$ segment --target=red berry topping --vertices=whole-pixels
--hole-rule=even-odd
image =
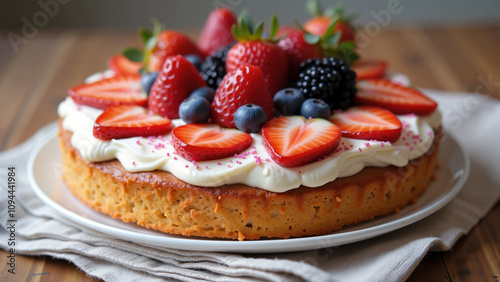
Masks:
[[[333,152],[340,142],[341,134],[340,128],[327,120],[321,119],[306,119],[300,116],[281,116],[271,120],[264,125],[262,129],[262,134],[265,146],[267,151],[273,160],[281,166],[290,167],[303,165],[314,162],[327,156]]]
[[[355,97],[355,105],[369,105],[384,108],[396,114],[408,114],[413,113],[419,115],[424,115],[432,113],[437,107],[437,103],[432,100],[416,89],[400,85],[385,79],[371,79],[358,82],[358,91]]]
[[[156,136],[168,133],[171,129],[171,120],[155,115],[148,114],[147,110],[145,108],[138,106],[123,105],[121,106],[113,106],[108,108],[96,119],[93,130],[94,137],[104,140],[117,139],[139,136]]]
[[[375,78],[381,78],[385,75],[387,67],[387,63],[385,61],[377,60],[359,60],[354,63],[351,67],[352,70],[356,72],[356,79],[361,80]]]
[[[268,88],[269,93],[274,94],[281,89],[285,87],[288,75],[288,58],[285,52],[275,44],[267,42],[257,41],[240,42],[230,49],[226,61],[226,71],[230,72],[234,70],[238,67],[245,64],[257,66],[261,69],[264,75],[265,82]]]
[[[151,89],[149,97],[149,107],[152,112],[171,119],[175,119],[179,118],[178,112],[180,104],[196,89],[206,85],[205,81],[203,80],[194,66],[182,56],[177,55],[175,56],[168,57]]]
[[[146,107],[148,102],[148,97],[141,89],[141,77],[138,73],[131,75],[121,75],[101,80],[88,84],[83,84],[69,89],[68,94],[78,104],[85,105],[97,108],[104,109],[113,105],[137,105]]]
[[[226,129],[214,124],[199,123],[197,124],[187,124],[175,128],[172,133],[172,141],[174,148],[179,155],[185,159],[191,161],[202,161],[229,157],[239,153],[248,148],[252,142],[252,138],[250,134],[241,131],[236,129]]]
[[[188,37],[184,34],[180,32],[171,30],[165,30],[158,34],[157,39],[157,45],[153,48],[152,53],[149,57],[148,68],[149,71],[160,71],[164,64],[167,57],[175,55],[186,55],[191,54],[199,56],[200,58],[204,58],[204,54],[200,51],[197,45]]]
[[[109,59],[107,64],[109,69],[111,69],[116,75],[131,74],[138,74],[142,66],[142,64],[137,62],[134,62],[130,60],[123,55],[119,54],[121,55],[117,55],[113,56]]]
[[[399,119],[394,114],[387,110],[381,108],[368,106],[362,106],[360,107],[352,107],[345,111],[334,114],[330,119],[331,122],[339,126],[342,132],[342,136],[348,138],[370,140],[387,141],[394,142],[400,137],[402,130],[402,125]]]
[[[233,27],[233,35],[239,42],[229,50],[226,60],[226,71],[230,72],[244,64],[257,66],[261,69],[270,94],[274,96],[276,92],[285,87],[288,75],[288,57],[284,50],[274,44],[279,40],[275,38],[277,34],[279,26],[277,17],[273,16],[271,21],[269,37],[263,38],[263,22],[259,23],[252,32],[240,16],[238,24]]]
[[[234,121],[234,115],[239,107],[248,104],[254,104],[263,108],[266,114],[267,121],[273,117],[273,101],[264,81],[264,76],[259,67],[248,65],[242,65],[226,75],[222,81],[216,93],[212,104],[211,115],[212,121],[222,126],[232,128],[236,128]]]
[[[341,32],[340,42],[347,41],[355,41],[355,37],[356,31],[350,22],[353,17],[353,15],[346,16],[344,12],[344,7],[340,6],[330,8],[326,10],[322,8],[318,0],[310,0],[306,5],[307,10],[313,17],[306,22],[303,27],[306,31],[310,33],[318,36],[322,36],[326,33],[333,21],[338,19],[338,23],[335,25],[334,32]]]
[[[235,41],[232,32],[232,26],[236,23],[236,19],[231,10],[224,8],[219,8],[212,11],[206,21],[199,38],[198,45],[201,51],[205,53],[205,57],[206,56],[210,55],[221,48]]]
[[[276,36],[281,36],[286,35],[276,44],[285,51],[288,57],[289,63],[289,79],[293,81],[297,80],[299,73],[300,63],[308,59],[315,58],[322,58],[322,50],[320,44],[311,44],[305,41],[304,37],[305,33],[301,30],[290,27],[282,27]]]

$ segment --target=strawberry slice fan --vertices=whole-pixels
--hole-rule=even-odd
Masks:
[[[171,120],[155,115],[148,114],[148,111],[143,107],[131,105],[121,105],[119,106],[112,106],[108,108],[96,119],[93,130],[94,137],[103,140],[119,139],[137,136],[156,136],[168,133],[171,129]]]
[[[387,66],[387,62],[379,60],[367,59],[360,59],[351,66],[352,70],[356,72],[356,80],[362,80],[374,78],[382,78],[386,74]]]
[[[301,116],[282,116],[273,119],[264,125],[262,129],[262,134],[265,147],[272,159],[281,166],[288,167],[300,166],[314,162],[331,154],[340,142],[341,132],[339,127],[324,119],[306,119]]]
[[[360,106],[358,107],[353,107],[345,111],[334,114],[330,119],[330,121],[340,127],[343,137],[357,139],[369,140],[388,141],[393,142],[399,139],[402,131],[402,125],[397,116],[387,110],[381,108],[369,106]]]
[[[395,114],[409,114],[426,115],[432,113],[437,107],[437,103],[432,100],[416,89],[400,85],[386,79],[368,79],[357,82],[358,92],[355,96],[355,104],[360,105],[377,106],[388,110]]]
[[[189,161],[201,161],[224,158],[232,156],[241,152],[249,147],[253,140],[250,134],[234,129],[223,128],[215,124],[186,124],[175,128],[172,133],[172,142],[175,150],[180,156]]]
[[[148,104],[148,96],[142,91],[140,86],[141,76],[138,74],[129,74],[127,75],[119,75],[88,84],[82,84],[68,90],[68,94],[75,102],[75,103],[101,109],[105,109],[114,105],[136,105],[146,107]]]
[[[142,66],[142,64],[138,62],[134,62],[130,60],[123,55],[119,54],[121,55],[117,55],[113,56],[109,59],[107,64],[109,69],[113,71],[116,75],[133,74],[138,74]]]

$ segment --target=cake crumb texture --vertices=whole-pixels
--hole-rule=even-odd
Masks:
[[[434,174],[438,157],[439,137],[434,143],[433,147],[424,155],[412,161],[405,167],[366,168],[356,175],[339,179],[316,188],[301,187],[282,193],[276,193],[240,184],[211,187],[203,187],[192,185],[178,179],[169,172],[159,171],[134,173],[126,171],[117,160],[98,163],[89,163],[82,159],[77,150],[71,146],[71,133],[60,128],[60,143],[63,165],[63,179],[74,195],[89,207],[115,218],[171,234],[240,240],[254,240],[262,238],[285,238],[327,234],[339,229],[346,225],[372,219],[377,216],[398,212],[402,208],[417,201],[417,197],[426,189]]]

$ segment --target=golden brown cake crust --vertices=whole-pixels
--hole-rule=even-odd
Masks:
[[[178,179],[169,172],[161,171],[133,173],[125,170],[117,160],[98,163],[90,163],[83,160],[78,152],[70,143],[72,133],[61,129],[59,134],[63,165],[63,179],[74,195],[91,208],[127,222],[134,222],[139,225],[172,234],[233,239],[284,238],[327,234],[344,226],[394,212],[411,203],[425,190],[432,178],[437,164],[439,141],[438,137],[429,152],[404,167],[366,168],[354,176],[341,178],[317,188],[302,187],[282,193],[276,193],[240,184],[215,187],[203,187],[191,185]]]

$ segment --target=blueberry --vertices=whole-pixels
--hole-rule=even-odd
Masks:
[[[304,96],[300,90],[293,88],[286,88],[277,92],[273,98],[274,106],[277,111],[283,115],[299,115],[300,113],[301,106],[305,99]]]
[[[192,92],[190,95],[190,97],[197,96],[204,98],[210,103],[212,103],[213,100],[215,95],[215,90],[209,87],[200,87]]]
[[[142,75],[141,80],[141,85],[144,92],[149,95],[151,89],[155,81],[158,76],[159,72],[155,71],[155,72],[146,73]]]
[[[193,54],[189,54],[184,56],[189,62],[195,66],[198,71],[200,70],[201,65],[203,62],[202,58],[200,56]]]
[[[257,105],[253,104],[245,104],[247,105],[240,106],[235,113],[234,117],[234,121],[237,128],[245,132],[254,133],[259,132],[267,120],[265,112],[263,108]]]
[[[318,118],[329,119],[330,115],[331,115],[331,111],[328,105],[322,100],[314,98],[310,98],[310,99],[305,100],[301,107],[300,111],[300,115],[304,116],[306,118]]]
[[[210,103],[205,99],[201,97],[196,96],[194,97],[190,97],[186,99],[180,104],[179,109],[179,115],[182,120],[187,123],[198,123],[207,122],[210,116],[211,111],[210,107]]]

